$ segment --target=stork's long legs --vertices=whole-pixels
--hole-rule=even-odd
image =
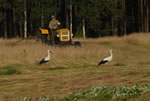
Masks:
[[[46,69],[46,62],[44,65]]]
[[[46,70],[48,68],[48,64],[46,63],[44,65]]]

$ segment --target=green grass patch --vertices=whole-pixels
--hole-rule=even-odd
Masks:
[[[106,87],[97,87],[91,88],[85,91],[82,91],[78,93],[71,93],[67,96],[61,99],[48,98],[42,97],[44,98],[40,97],[38,101],[127,101],[127,100],[141,96],[143,95],[141,94],[145,94],[149,92],[150,90],[150,85],[146,85],[139,87],[135,85],[136,86],[130,87],[125,86],[123,87],[112,87],[114,88]],[[30,98],[29,98],[25,97],[26,100],[23,101],[33,101],[29,99],[32,99]]]
[[[111,45],[111,42],[107,41],[102,41],[104,42],[99,42],[100,45]]]
[[[120,50],[123,51],[128,51],[129,49],[129,47],[121,47]]]
[[[129,38],[127,40],[126,38],[126,43],[130,44],[131,45],[140,45],[140,43],[137,39]]]
[[[121,63],[118,63],[114,64],[114,66],[121,67],[122,66],[126,66],[126,64]]]
[[[9,66],[5,67],[5,68],[0,70],[0,75],[7,75],[20,74],[20,71],[19,71],[15,68],[11,66]]]
[[[144,65],[150,65],[150,61],[142,62],[141,61],[137,64]]]

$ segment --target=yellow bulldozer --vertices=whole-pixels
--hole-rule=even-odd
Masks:
[[[75,41],[73,42],[71,38],[72,36],[69,29],[58,29],[60,30],[56,30],[56,35],[55,40],[57,40],[57,44],[56,42],[55,45],[63,46],[70,45],[77,46],[81,46],[81,43],[79,41]],[[41,35],[45,38],[42,38],[42,42],[45,43],[49,42],[50,39],[49,38],[50,33],[48,29],[40,29],[41,33]],[[44,40],[45,39],[47,40]]]

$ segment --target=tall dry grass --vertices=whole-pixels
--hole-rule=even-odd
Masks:
[[[150,42],[150,34],[134,34],[132,35],[131,35],[123,37],[110,37],[95,39],[85,39],[87,40],[77,39],[81,41],[82,45],[82,47],[72,47],[74,46],[66,47],[57,47],[53,46],[53,47],[45,45],[43,45],[39,42],[35,42],[34,40],[28,40],[27,43],[27,45],[25,41],[23,41],[15,45],[11,45],[18,40],[14,39],[6,40],[0,39],[0,65],[22,64],[37,64],[43,57],[47,56],[47,50],[49,49],[54,52],[51,55],[51,65],[63,65],[65,66],[69,64],[80,64],[78,65],[87,64],[85,63],[93,65],[98,63],[97,62],[104,57],[109,55],[109,49],[113,49],[116,56],[120,57],[124,56],[121,54],[123,54],[122,50],[128,50],[128,48],[132,49],[133,46],[133,52],[135,48],[139,48],[140,46],[147,47],[149,47],[148,46]]]
[[[150,68],[149,70],[150,62],[150,34],[134,34],[129,36],[119,37],[109,37],[94,39],[73,39],[81,41],[82,47],[72,47],[74,46],[66,47],[57,47],[53,46],[53,47],[47,45],[43,45],[39,42],[35,42],[34,40],[30,40],[26,43],[24,40],[16,45],[11,45],[19,39],[14,39],[6,40],[0,39],[0,69],[6,66],[11,66],[15,67],[22,73],[19,75],[5,76],[1,76],[0,81],[0,101],[1,97],[6,100],[14,98],[15,99],[19,97],[31,96],[35,97],[44,96],[56,96],[61,97],[68,94],[70,92],[76,92],[90,88],[94,86],[119,86],[139,84],[145,84],[150,82],[149,80],[150,74],[149,75]],[[45,69],[38,65],[39,61],[44,57],[47,56],[47,50],[49,49],[54,53],[51,56],[51,60],[48,64],[48,69]],[[113,56],[114,56],[113,60],[110,64],[101,66],[102,67],[97,67],[98,62],[105,57],[109,55],[109,49],[113,49]]]

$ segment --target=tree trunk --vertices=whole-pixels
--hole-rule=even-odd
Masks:
[[[148,7],[146,7],[147,11],[147,22],[146,23],[147,27],[146,30],[147,28],[146,32],[149,32],[149,1],[147,0],[146,6]]]
[[[13,25],[13,22],[12,19],[13,21],[12,17],[12,13],[13,12],[9,11],[10,14],[9,19],[9,33],[10,37],[13,37],[13,30],[12,32],[13,28],[11,27],[13,27],[12,23]]]
[[[145,0],[144,0],[143,4],[144,2],[143,13],[143,32],[147,32],[147,3],[146,5],[147,1]]]
[[[144,23],[143,10],[143,0],[141,0],[141,27],[143,33],[144,31]]]
[[[71,39],[72,41],[72,0],[70,0],[70,29]]]
[[[67,8],[66,11],[66,28],[69,28],[69,16]]]
[[[143,16],[144,16],[143,18],[144,22],[143,20],[143,25],[144,29],[143,27],[144,32],[149,32],[149,10],[148,6],[149,8],[148,0],[144,0],[143,4],[144,3],[143,12]]]
[[[112,35],[114,35],[114,14],[112,12],[111,19],[111,27]],[[113,0],[113,2],[116,2],[116,0]],[[116,10],[116,5],[115,8]]]
[[[25,16],[24,23],[24,37],[26,40],[27,36],[27,11],[25,9],[24,14],[24,18]]]
[[[31,19],[30,20],[30,33],[34,34],[33,33],[33,23]]]
[[[39,2],[39,6],[40,8],[41,6],[42,10],[41,14],[42,12],[41,17],[41,28],[44,28],[44,19],[43,10],[43,5],[40,4],[40,0]]]
[[[17,31],[16,33],[16,12],[14,7],[13,9],[13,33],[16,38]]]
[[[141,10],[140,4],[140,0],[138,0],[138,8],[139,6],[138,11],[139,11],[138,14],[138,20],[139,32],[142,32],[142,29],[141,22],[142,24],[141,19],[141,12],[140,8]]]
[[[82,19],[83,27],[83,36],[84,40],[86,37],[85,27],[85,23],[84,19]]]
[[[126,0],[123,0],[123,34],[127,35],[125,34],[127,34],[126,29]]]
[[[22,21],[22,17],[21,15],[20,21],[19,25],[20,23],[19,27],[20,25],[20,35],[23,39],[23,30],[22,23],[23,25]]]
[[[25,3],[24,8],[25,6],[24,10],[25,8],[24,13],[24,37],[26,40],[27,36],[27,10],[26,3],[27,5],[26,1],[27,0],[25,0]]]
[[[132,32],[134,32],[134,9],[132,7]]]
[[[41,28],[44,28],[44,15],[42,13],[41,20]]]
[[[118,27],[117,26],[117,22],[119,22],[114,20],[115,14],[114,12],[112,12],[111,23],[111,28],[113,37],[115,35],[117,35]],[[116,11],[118,8],[117,9],[118,4],[117,6],[117,0],[113,0],[114,4],[115,4],[113,9],[115,9],[115,11],[116,13]]]
[[[7,23],[5,18],[4,23],[4,34],[5,32],[4,36],[6,40],[7,38]]]
[[[113,14],[111,20],[111,25],[112,35],[114,35],[114,25]]]
[[[4,11],[5,19],[4,19],[4,37],[5,37],[5,39],[7,39],[7,34],[9,34],[7,33],[7,21],[6,21],[7,20],[7,11],[6,10]],[[6,9],[6,8],[5,8]]]

